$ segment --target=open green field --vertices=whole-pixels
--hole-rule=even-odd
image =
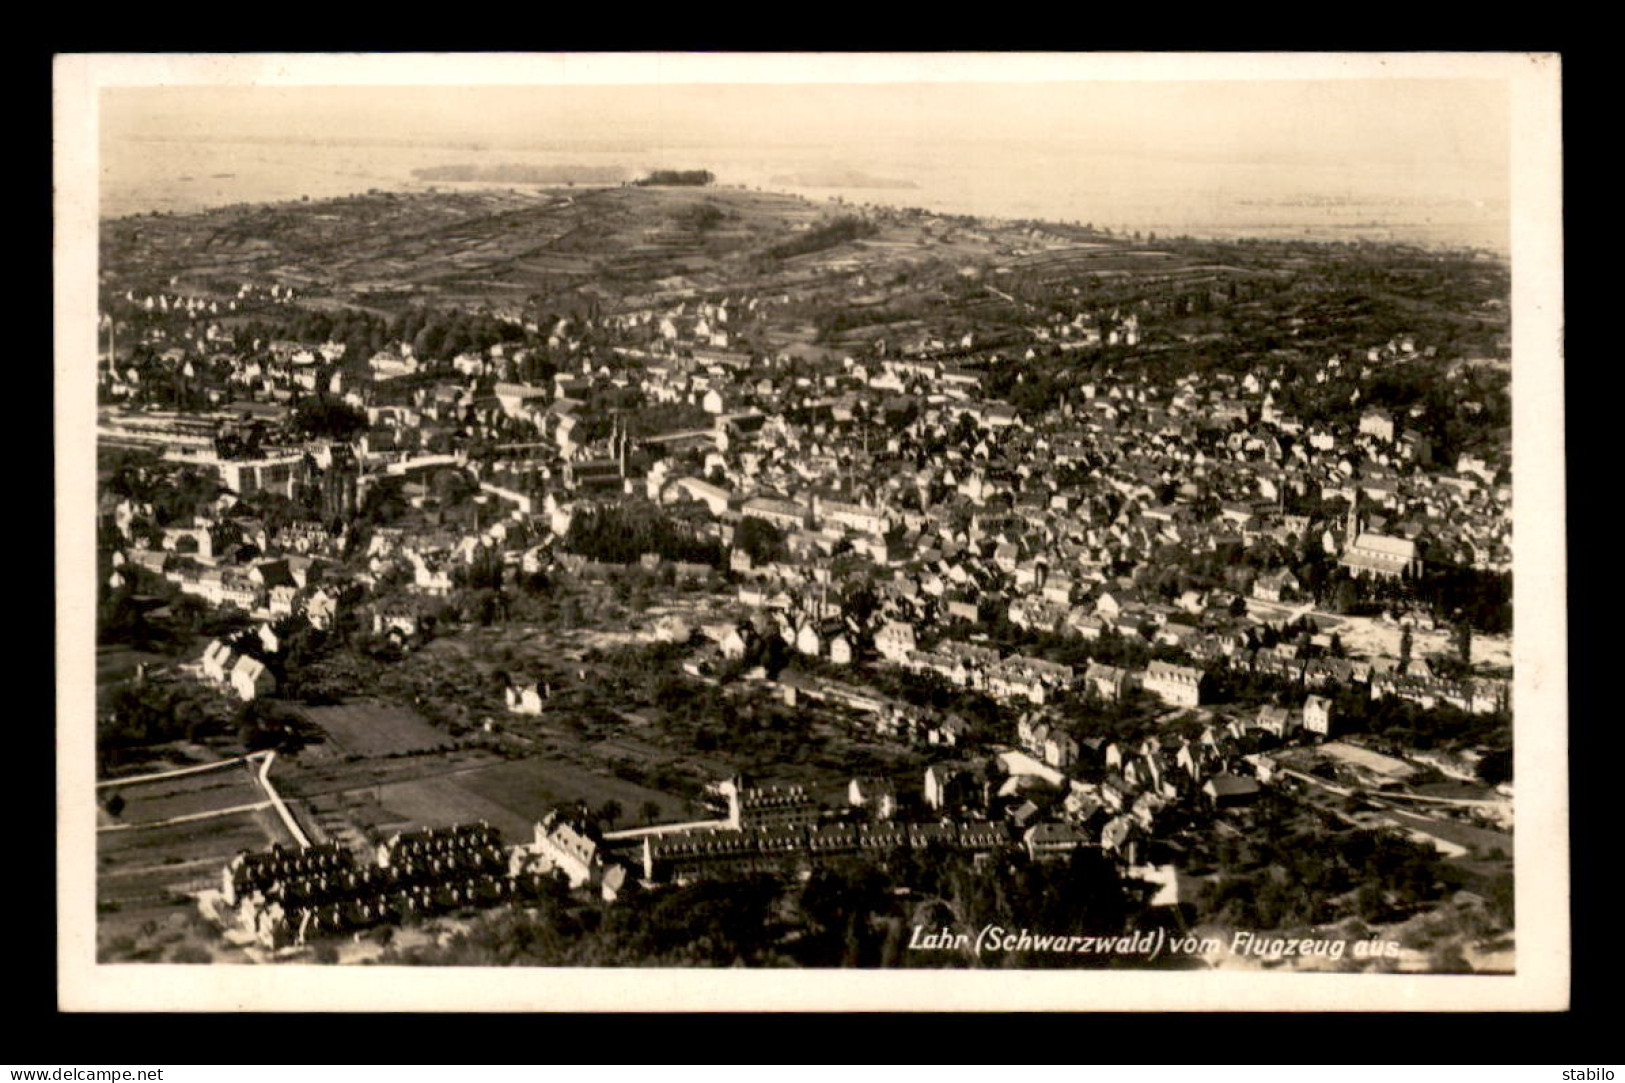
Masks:
[[[122,645],[103,645],[97,647],[95,665],[97,686],[127,679],[134,675],[137,665],[143,663],[150,665],[168,663],[171,659],[165,655],[140,650]]]
[[[332,743],[345,753],[367,757],[416,752],[440,748],[448,743],[446,735],[409,707],[366,700],[353,700],[340,705],[300,708],[304,717],[327,734]]]
[[[534,824],[555,807],[583,800],[594,811],[611,799],[622,807],[613,827],[620,828],[643,824],[642,807],[647,801],[658,807],[657,821],[685,819],[693,813],[686,800],[617,778],[602,776],[572,764],[539,758],[505,762],[452,773],[386,784],[376,787],[377,799],[395,822],[403,820],[424,826],[441,826],[483,820],[502,830],[504,838],[515,843],[528,837]]]
[[[126,645],[98,645],[95,654],[95,683],[97,712],[101,713],[111,709],[113,694],[122,683],[130,680],[135,675],[138,665],[144,664],[150,666],[168,664],[174,661],[166,655],[136,649]]]
[[[581,800],[595,809],[610,799],[618,802],[622,810],[615,827],[630,827],[643,823],[639,810],[645,802],[652,802],[661,809],[657,819],[680,819],[690,814],[688,803],[679,797],[617,778],[600,775],[573,764],[539,758],[514,761],[478,770],[464,777],[480,793],[535,820],[557,804]]]
[[[1417,830],[1464,848],[1476,848],[1480,854],[1491,854],[1498,851],[1505,856],[1513,853],[1513,835],[1471,825],[1440,816],[1424,816],[1382,803],[1385,816],[1400,826]]]
[[[413,827],[442,827],[483,821],[497,828],[508,843],[524,841],[537,817],[530,818],[481,794],[477,788],[465,784],[456,776],[436,776],[378,786],[375,792],[389,823],[409,823]]]

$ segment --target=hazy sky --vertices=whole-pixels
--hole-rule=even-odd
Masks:
[[[104,92],[103,135],[223,138],[238,136],[482,141],[517,146],[587,141],[652,148],[675,146],[826,145],[853,159],[907,145],[1032,144],[1068,150],[1103,150],[1292,164],[1387,163],[1410,169],[1437,163],[1504,175],[1508,165],[1508,111],[1504,83],[1472,80],[1340,80],[1315,81],[1127,83],[1117,82],[491,87],[178,87],[122,88]]]
[[[567,55],[528,56],[192,57],[144,61],[125,83],[110,75],[100,95],[102,209],[105,215],[333,195],[410,185],[414,169],[451,163],[612,165],[630,175],[653,168],[711,168],[720,183],[783,188],[801,178],[842,175],[912,183],[880,193],[855,183],[852,197],[1002,217],[1029,217],[1185,232],[1312,230],[1339,237],[1366,228],[1428,242],[1504,245],[1512,165],[1511,57],[977,54]],[[151,138],[177,141],[155,151]]]

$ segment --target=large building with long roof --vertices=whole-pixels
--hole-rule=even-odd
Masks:
[[[1340,565],[1346,568],[1356,577],[1377,576],[1385,578],[1399,578],[1420,573],[1422,564],[1416,541],[1409,539],[1380,534],[1362,529],[1362,522],[1359,512],[1359,495],[1357,489],[1349,510],[1344,549],[1339,558]]]
[[[1374,576],[1393,578],[1416,574],[1422,567],[1416,544],[1413,540],[1366,532],[1359,534],[1340,556],[1339,563],[1357,577]]]

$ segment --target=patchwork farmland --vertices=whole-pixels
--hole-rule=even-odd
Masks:
[[[96,903],[98,914],[98,956],[105,961],[124,961],[184,947],[194,955],[214,950],[193,920],[194,894],[218,886],[220,870],[238,851],[263,849],[274,844],[293,846],[296,842],[255,780],[257,761],[227,761],[218,768],[123,781],[100,788],[96,869]]]

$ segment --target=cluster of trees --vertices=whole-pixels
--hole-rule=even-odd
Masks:
[[[236,717],[237,736],[246,751],[251,752],[263,749],[274,749],[284,752],[295,752],[306,743],[309,726],[293,707],[272,700],[256,699],[243,704]]]
[[[220,697],[199,686],[176,682],[130,682],[119,685],[110,696],[110,710],[99,719],[97,730],[97,751],[105,766],[118,762],[128,750],[148,745],[183,739],[192,740],[223,731],[229,720],[229,713]]]
[[[709,185],[715,180],[714,174],[707,170],[681,170],[659,169],[652,171],[645,177],[633,182],[635,186],[690,186],[701,187]]]
[[[1513,756],[1512,751],[1510,747],[1495,749],[1485,754],[1479,762],[1476,772],[1480,781],[1492,786],[1511,781],[1513,777]]]
[[[593,420],[602,419],[601,430],[582,429],[582,439],[600,439],[609,434],[615,420],[624,422],[629,436],[634,438],[657,435],[677,431],[710,427],[714,419],[701,406],[688,403],[656,403],[641,400],[629,401],[618,414],[607,417],[595,413]]]
[[[200,509],[216,500],[221,492],[217,476],[211,470],[138,459],[119,462],[107,484],[107,490],[114,495],[139,503],[150,503],[155,524],[161,527],[188,522]]]
[[[336,342],[346,345],[346,358],[362,360],[381,350],[391,340],[389,318],[378,313],[356,308],[318,309],[299,306],[276,306],[235,327],[233,331],[233,345],[239,354],[250,355],[273,340],[285,340],[306,343]]]
[[[724,882],[707,882],[650,894],[632,887],[608,910],[574,903],[562,880],[547,880],[540,896],[523,909],[490,912],[443,944],[387,953],[384,962],[413,965],[496,966],[700,966],[769,965],[783,961],[773,948],[785,929],[773,911],[782,891],[776,880],[763,876]]]
[[[1425,610],[1476,632],[1494,635],[1510,634],[1512,627],[1512,574],[1465,566],[1427,563],[1421,575],[1391,579],[1380,577],[1354,577],[1340,569],[1328,574],[1316,596],[1341,613],[1374,614],[1390,607]]]
[[[689,729],[715,724],[726,730],[733,728],[737,721],[738,713],[730,700],[714,685],[692,681],[668,672],[654,679],[652,687],[648,691],[649,702],[661,712],[662,723],[667,726],[685,727]]]
[[[319,309],[280,307],[239,325],[233,333],[233,344],[237,352],[248,357],[262,351],[273,339],[306,343],[337,342],[346,346],[343,363],[353,369],[387,347],[403,342],[411,345],[415,356],[425,361],[443,361],[465,352],[483,353],[496,345],[521,344],[537,349],[542,340],[523,325],[484,309],[441,308],[411,303],[392,316],[355,308]],[[539,314],[540,325],[551,326],[556,318]]]
[[[1391,696],[1373,700],[1357,688],[1337,689],[1332,702],[1337,726],[1349,732],[1366,732],[1383,738],[1399,749],[1437,749],[1454,750],[1486,747],[1510,750],[1512,732],[1510,714],[1504,710],[1483,714],[1473,714],[1447,704],[1426,708],[1410,701]]]
[[[1429,708],[1395,697],[1372,700],[1363,685],[1335,686],[1320,693],[1331,697],[1339,732],[1373,733],[1406,748],[1424,749],[1505,748],[1510,742],[1510,717],[1503,711],[1477,715],[1443,703]],[[1138,637],[1107,630],[1094,640],[1013,625],[1000,613],[983,625],[990,641],[1009,651],[1017,651],[1081,669],[1093,661],[1129,669],[1141,669],[1152,659],[1191,664],[1178,648],[1153,645]],[[1245,672],[1216,661],[1206,666],[1206,695],[1213,701],[1247,706],[1301,700],[1304,688],[1272,674]],[[1346,652],[1335,634],[1328,650],[1311,646],[1307,640],[1319,630],[1307,617],[1281,626],[1264,625],[1258,631],[1257,644],[1264,648],[1287,642],[1297,644],[1305,658],[1320,654],[1338,658]],[[1091,734],[1119,733],[1144,715],[1131,701],[1113,706],[1089,702],[1089,725]]]
[[[1219,876],[1205,887],[1197,903],[1200,918],[1252,929],[1289,929],[1330,922],[1351,915],[1366,921],[1390,921],[1441,897],[1450,886],[1450,873],[1430,846],[1387,832],[1358,830],[1330,834],[1321,828],[1289,829],[1279,819],[1269,828],[1242,836],[1222,835],[1218,846]]]
[[[879,231],[879,225],[856,216],[843,215],[824,225],[816,227],[767,249],[764,254],[769,260],[782,260],[824,250],[841,244],[876,235]]]
[[[1482,634],[1509,635],[1512,624],[1512,575],[1439,561],[1425,563],[1421,575],[1390,579],[1372,576],[1357,578],[1336,563],[1310,535],[1295,545],[1280,545],[1266,539],[1250,546],[1228,545],[1201,551],[1173,544],[1160,549],[1134,573],[1138,584],[1171,600],[1187,590],[1220,587],[1245,594],[1258,573],[1283,566],[1292,570],[1302,586],[1301,595],[1342,614],[1371,615],[1390,608],[1422,610]]]
[[[502,549],[493,545],[481,544],[471,555],[470,561],[465,565],[459,565],[453,569],[453,580],[458,587],[477,592],[482,591],[500,593],[503,587],[505,568]]]
[[[725,750],[748,763],[781,765],[807,762],[822,753],[825,742],[812,738],[810,717],[804,713],[772,708],[748,707],[739,711],[725,705],[719,713],[707,717],[694,731],[693,746],[699,752]]]
[[[290,707],[276,701],[257,699],[233,706],[224,692],[189,681],[157,680],[129,680],[114,687],[106,711],[97,722],[97,750],[104,768],[118,763],[134,749],[183,739],[191,741],[234,733],[246,752],[268,747],[291,751],[304,743],[305,723]],[[332,697],[319,694],[321,681],[311,665],[330,647],[332,637],[314,631],[302,621],[286,620],[278,627],[286,642],[274,657],[263,658],[275,673],[292,675],[283,685],[283,695],[311,702],[328,702]]]
[[[722,566],[724,554],[720,543],[699,536],[692,528],[654,508],[635,508],[605,504],[576,514],[563,541],[563,548],[592,560],[608,563],[625,564],[636,562],[646,553],[655,553],[667,560]]]
[[[1177,654],[1170,655],[1168,649],[1155,647],[1137,634],[1124,634],[1113,629],[1105,629],[1093,641],[1075,635],[1018,626],[1010,622],[1004,613],[994,613],[991,620],[985,620],[980,629],[986,633],[990,641],[1009,651],[1018,652],[1080,669],[1093,662],[1134,669],[1142,668],[1152,659],[1162,657],[1175,658]]]
[[[665,738],[672,746],[707,753],[723,750],[743,762],[760,764],[803,762],[823,751],[827,743],[813,734],[811,717],[773,702],[737,702],[716,684],[691,680],[673,670],[674,663],[686,653],[674,644],[621,649],[605,655],[615,672],[626,675],[627,693],[656,709]],[[782,641],[772,637],[756,640],[746,658],[729,666],[726,675],[735,675],[758,663],[775,673],[786,663],[789,651]]]
[[[132,588],[127,587],[114,591],[103,591],[98,600],[97,639],[100,644],[122,644],[145,650],[165,649],[173,641],[170,632],[162,623],[151,619],[150,614],[155,605],[152,600],[141,598]]]
[[[202,372],[189,379],[180,369],[159,361],[148,351],[138,348],[135,357],[121,367],[137,369],[140,381],[126,397],[135,403],[182,413],[194,413],[212,408],[206,393]]]
[[[756,516],[745,516],[736,526],[733,538],[733,547],[746,553],[755,567],[782,559],[786,556],[785,532],[775,524]]]
[[[1015,850],[992,862],[973,862],[968,856],[933,849],[927,852],[904,850],[875,861],[854,860],[820,865],[804,882],[760,874],[647,891],[632,884],[610,908],[574,902],[561,881],[551,881],[525,909],[490,912],[442,944],[388,952],[385,962],[424,965],[497,966],[581,966],[1024,967],[1099,967],[1141,963],[1136,957],[1025,952],[976,956],[969,952],[922,952],[908,950],[913,925],[975,930],[987,924],[1059,935],[1115,935],[1150,925],[1144,892],[1120,878],[1112,861],[1084,849],[1065,861],[1034,863]]]
[[[675,212],[671,215],[672,222],[680,228],[700,233],[707,232],[721,223],[727,215],[712,203],[696,203]]]
[[[967,739],[970,744],[990,744],[1012,741],[1015,735],[1014,719],[1001,710],[997,700],[980,692],[958,687],[936,673],[911,671],[890,667],[880,667],[869,671],[869,681],[878,691],[914,706],[957,716],[969,724]],[[808,664],[798,660],[798,665]]]
[[[1295,366],[1299,378],[1283,381],[1281,409],[1315,425],[1350,420],[1372,403],[1402,412],[1421,404],[1425,413],[1412,423],[1432,439],[1436,455],[1444,459],[1485,444],[1511,415],[1505,372],[1490,368],[1467,371],[1451,367],[1455,358],[1504,357],[1505,319],[1486,313],[1485,304],[1506,297],[1506,274],[1479,262],[1388,249],[1352,258],[1347,251],[1324,246],[1220,245],[1193,250],[1190,254],[1259,270],[1280,271],[1299,259],[1291,273],[1229,277],[1192,289],[1190,283],[1149,282],[1135,276],[1106,279],[1060,267],[1004,276],[1000,283],[1010,294],[1069,316],[1079,311],[1129,309],[1158,317],[1161,330],[1200,341],[1160,340],[1157,352],[1136,352],[1134,364],[1158,379],[1208,371],[1244,372],[1268,354]],[[1356,365],[1322,385],[1309,378],[1309,370],[1355,343],[1378,345],[1405,335],[1414,336],[1420,351],[1432,346],[1436,356],[1386,363],[1374,380],[1357,383]],[[1102,347],[1089,354],[1095,364],[1126,355],[1122,348]],[[1357,403],[1349,398],[1357,385],[1362,392]]]
[[[348,441],[366,430],[368,426],[366,413],[342,401],[321,395],[302,399],[294,409],[291,419],[293,428],[306,438],[324,438],[337,441]]]
[[[431,360],[449,359],[464,352],[484,352],[494,345],[526,341],[526,333],[522,325],[499,319],[487,312],[414,306],[394,318],[390,325],[390,340],[411,343],[415,357]]]
[[[1405,419],[1404,424],[1427,438],[1435,462],[1453,463],[1462,453],[1498,453],[1503,431],[1511,425],[1510,377],[1506,371],[1492,367],[1475,368],[1455,367],[1452,360],[1463,355],[1438,348],[1436,357],[1415,356],[1402,361],[1382,362],[1382,367],[1368,378],[1359,377],[1362,360],[1354,360],[1321,384],[1300,371],[1299,378],[1284,382],[1278,398],[1281,410],[1311,425],[1354,425],[1363,411],[1376,406]],[[1317,356],[1306,364],[1320,364]],[[1486,356],[1474,351],[1466,356]]]
[[[794,926],[800,934],[788,952],[797,965],[814,967],[946,967],[1095,968],[1135,962],[1133,958],[1020,951],[977,955],[970,951],[923,952],[908,949],[914,926],[974,931],[993,924],[1009,930],[1028,929],[1053,935],[1110,936],[1153,925],[1142,887],[1123,881],[1114,862],[1094,850],[1080,849],[1064,860],[1034,862],[1015,849],[998,855],[994,861],[977,863],[968,856],[932,849],[924,851],[902,850],[878,860],[847,860],[816,868],[794,899]]]
[[[333,309],[296,306],[278,306],[272,311],[240,325],[234,333],[234,342],[241,348],[278,339],[309,343],[322,342],[356,343],[369,342],[376,336],[388,335],[387,318],[368,310],[346,307]]]
[[[1041,368],[1023,372],[1014,366],[999,366],[989,373],[989,390],[993,397],[1002,398],[1023,415],[1029,418],[1039,416],[1055,408],[1056,404],[1065,401],[1078,382],[1074,373]],[[1013,372],[1017,377],[1006,386],[1000,386]]]

